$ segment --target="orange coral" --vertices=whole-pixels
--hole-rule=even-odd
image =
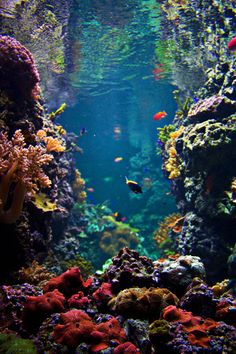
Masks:
[[[206,348],[209,346],[210,339],[211,339],[208,335],[208,331],[219,326],[219,323],[211,319],[204,319],[198,316],[193,316],[192,312],[188,312],[184,310],[180,309],[173,305],[170,305],[164,309],[162,314],[162,318],[170,322],[177,322],[181,323],[184,330],[188,335],[188,339],[191,344],[201,347]]]
[[[160,223],[158,228],[154,233],[154,238],[156,241],[158,245],[160,245],[165,242],[168,238],[168,234],[171,228],[177,227],[178,223],[178,221],[180,221],[183,219],[180,214],[175,213],[168,216]],[[174,229],[175,232],[178,232],[176,231],[178,230]]]
[[[52,184],[49,178],[43,171],[42,166],[47,164],[52,160],[53,156],[46,153],[45,147],[37,146],[26,146],[25,140],[21,130],[17,130],[14,134],[11,140],[8,140],[7,133],[0,133],[0,183],[0,222],[9,223],[14,223],[18,218],[22,209],[25,196],[32,197],[39,189],[39,187],[48,187]],[[5,207],[9,199],[11,196],[11,206],[6,210]],[[10,189],[12,194],[10,196]]]
[[[65,151],[65,147],[62,145],[62,141],[56,138],[54,138],[51,136],[47,136],[47,132],[45,130],[41,129],[37,131],[36,135],[39,141],[43,141],[45,143],[47,152],[48,151],[49,152],[55,151],[53,152],[61,152]]]
[[[56,138],[49,136],[50,137],[46,137],[43,139],[46,145],[46,148],[48,152],[52,152],[53,151],[57,152],[61,152],[65,151],[65,147],[63,146],[61,141]]]

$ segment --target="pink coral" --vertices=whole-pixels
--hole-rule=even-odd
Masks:
[[[39,84],[39,75],[37,70],[35,64],[34,60],[30,52],[19,42],[15,39],[9,36],[0,36],[0,65],[1,69],[0,74],[0,83],[1,89],[6,91],[16,98],[22,96],[26,99],[37,98],[40,91]]]
[[[7,133],[0,133],[0,175],[1,179],[0,184],[0,222],[11,223],[16,221],[19,216],[22,209],[25,196],[32,197],[39,189],[39,187],[48,187],[52,184],[49,178],[43,171],[42,166],[48,164],[54,156],[47,154],[45,148],[38,145],[34,146],[31,145],[27,147],[21,130],[17,130],[14,134],[10,141],[8,140]],[[6,210],[5,207],[9,197],[9,192],[14,185],[12,201],[10,208]]]

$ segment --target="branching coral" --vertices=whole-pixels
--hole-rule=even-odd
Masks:
[[[160,142],[164,144],[168,141],[170,137],[170,133],[174,132],[176,129],[177,128],[173,125],[172,124],[168,125],[165,125],[165,126],[161,128],[157,128],[158,134],[158,138]]]
[[[46,154],[46,149],[38,145],[34,146],[31,145],[27,147],[21,130],[17,130],[14,134],[11,140],[8,140],[7,133],[0,133],[0,175],[1,179],[0,184],[0,221],[6,223],[14,223],[18,218],[22,210],[24,199],[26,195],[30,198],[38,191],[40,187],[49,187],[51,184],[49,177],[44,173],[42,167],[47,164],[53,159],[52,155]],[[11,203],[8,207],[9,198]]]

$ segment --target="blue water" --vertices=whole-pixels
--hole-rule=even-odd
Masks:
[[[164,72],[164,77],[156,80],[153,71],[159,61],[155,54],[155,48],[160,28],[159,10],[155,2],[138,1],[129,6],[119,1],[119,6],[114,2],[101,6],[96,7],[97,1],[86,2],[76,7],[72,20],[73,24],[72,37],[77,49],[77,56],[74,60],[75,65],[70,77],[77,93],[74,106],[66,110],[60,121],[67,131],[72,131],[79,135],[81,128],[86,128],[87,133],[80,137],[78,144],[84,151],[83,155],[77,155],[77,166],[87,182],[87,188],[93,188],[94,192],[87,191],[89,203],[103,203],[105,200],[113,211],[118,211],[129,220],[136,214],[142,214],[144,210],[147,215],[153,214],[153,228],[157,227],[157,221],[175,210],[175,204],[172,198],[168,194],[169,188],[168,181],[164,179],[161,169],[161,160],[156,151],[157,132],[156,128],[172,122],[176,108],[172,92],[175,88],[171,83],[171,77]],[[125,183],[125,176],[136,181],[143,186],[145,178],[149,178],[151,186],[145,189],[143,195],[133,195]],[[162,121],[154,122],[153,115],[159,111],[165,111],[169,114]],[[115,157],[123,157],[122,162],[114,162]],[[148,7],[149,3],[153,5]]]

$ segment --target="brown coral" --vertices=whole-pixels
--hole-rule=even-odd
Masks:
[[[173,213],[165,218],[159,225],[158,229],[154,231],[154,238],[158,245],[162,245],[168,238],[168,234],[170,230],[176,223],[177,221],[182,219],[181,215],[176,213]]]
[[[78,169],[76,169],[75,179],[72,186],[75,197],[77,202],[80,203],[84,202],[87,196],[85,191],[84,190],[85,186],[85,182],[83,178],[82,178],[80,173]]]
[[[109,306],[115,311],[119,314],[125,317],[138,318],[148,318],[153,320],[159,318],[160,314],[163,309],[171,304],[176,306],[178,303],[178,298],[171,292],[165,288],[130,288],[121,291],[118,295],[109,302]]]
[[[55,277],[55,274],[49,272],[44,266],[39,264],[37,261],[33,261],[30,267],[22,267],[19,271],[19,280],[24,283],[28,283],[33,285],[42,287],[44,285],[53,277]]]
[[[1,179],[0,184],[0,221],[6,223],[14,223],[18,218],[22,209],[25,196],[32,197],[39,189],[39,187],[48,187],[52,184],[49,178],[43,171],[42,166],[48,164],[54,156],[47,154],[45,148],[38,145],[34,146],[31,145],[27,147],[21,130],[17,130],[14,134],[10,141],[8,140],[7,133],[0,133],[0,175]],[[10,198],[11,205],[6,211],[5,207]]]
[[[113,230],[109,231],[104,231],[100,240],[99,245],[103,252],[109,255],[109,256],[113,256],[118,253],[121,248],[126,247],[135,248],[139,243],[140,242],[138,237],[136,233],[132,231],[132,229],[127,226],[126,228],[120,228],[118,227]]]

